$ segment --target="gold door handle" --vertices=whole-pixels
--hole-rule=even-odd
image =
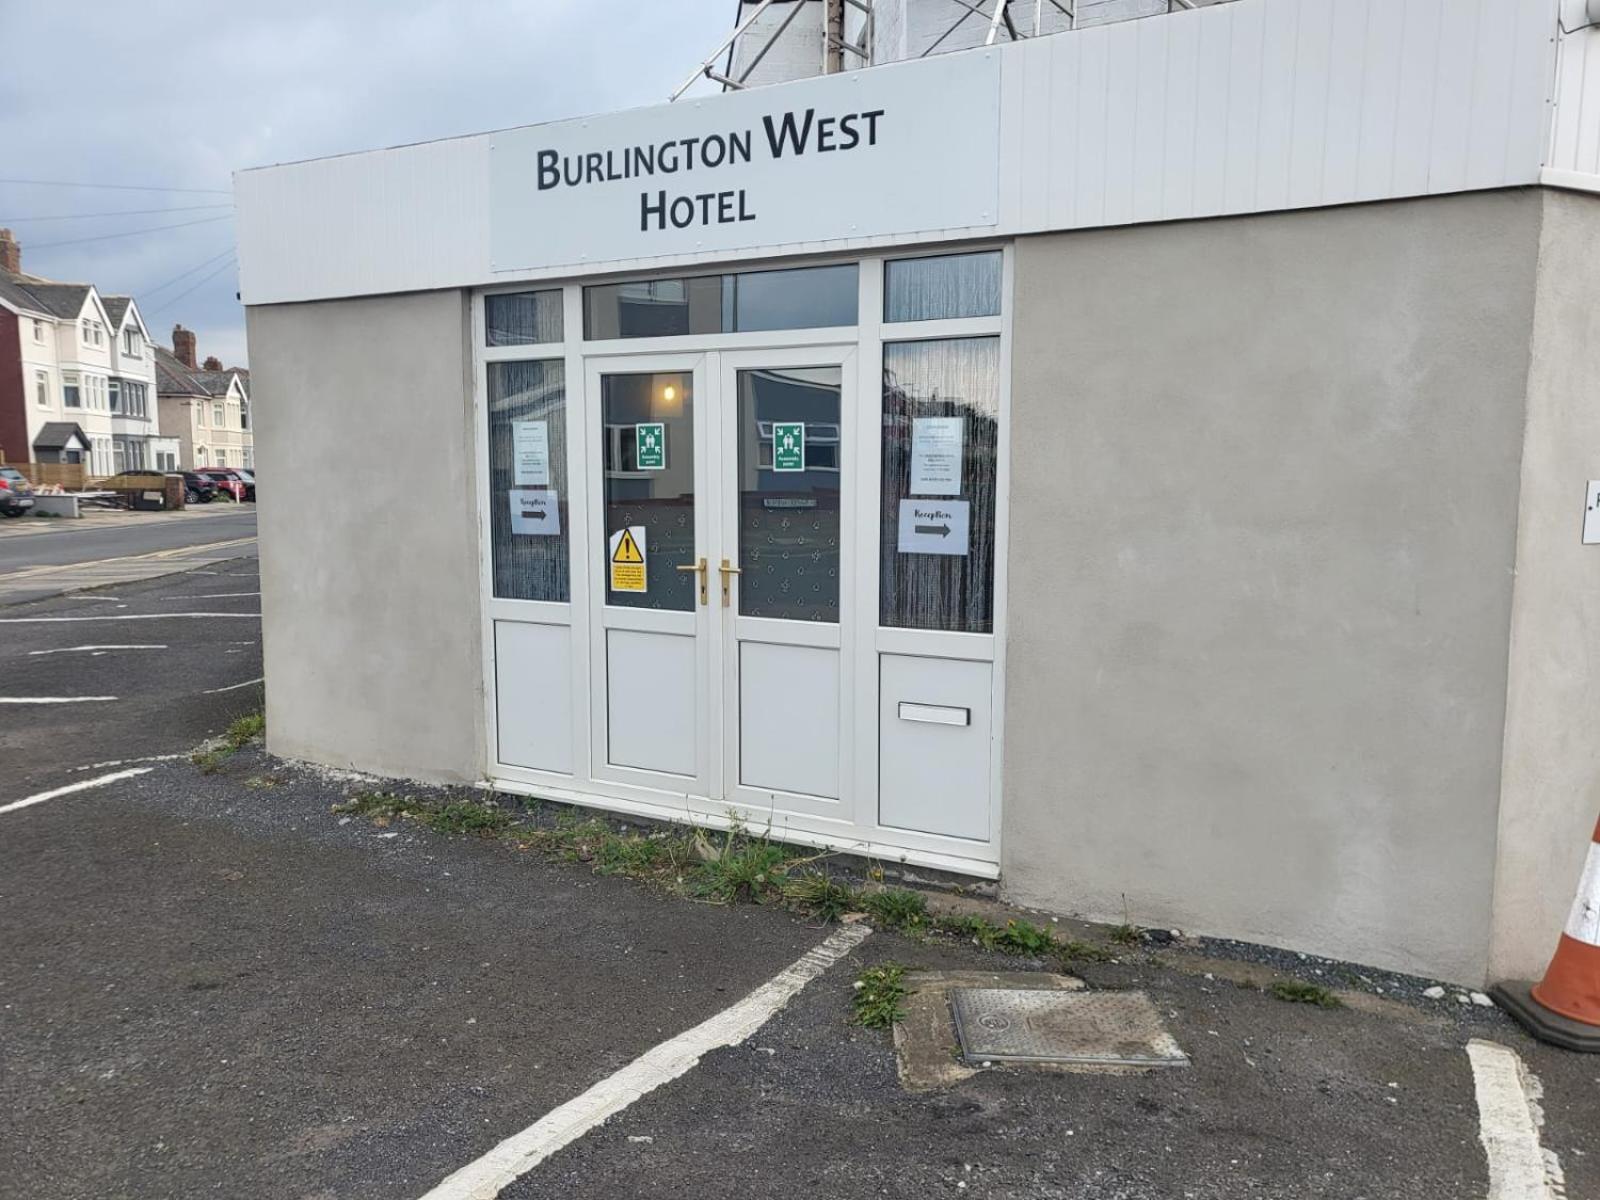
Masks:
[[[722,594],[722,607],[730,607],[730,576],[742,575],[742,569],[731,565],[729,559],[723,557],[719,570],[721,574]]]
[[[698,572],[698,599],[701,606],[708,605],[708,566],[706,558],[701,557],[695,565],[679,565],[675,569],[680,572]]]

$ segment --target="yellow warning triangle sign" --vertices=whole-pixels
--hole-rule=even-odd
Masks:
[[[629,529],[625,528],[622,533],[611,559],[613,563],[642,564],[644,559]]]

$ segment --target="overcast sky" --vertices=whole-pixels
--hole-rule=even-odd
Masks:
[[[24,271],[134,296],[156,340],[168,345],[174,321],[198,331],[198,353],[243,365],[247,357],[235,268],[228,190],[235,169],[661,102],[732,27],[736,0],[287,0],[251,6],[207,0],[0,0],[0,227],[10,226],[22,242]],[[179,189],[152,191],[29,186],[15,179]],[[37,219],[100,213],[125,214],[82,220]],[[158,226],[183,227],[84,241]]]

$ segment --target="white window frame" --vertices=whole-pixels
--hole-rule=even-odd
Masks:
[[[856,348],[856,410],[840,434],[858,449],[844,467],[857,500],[853,517],[862,533],[862,567],[845,602],[857,606],[859,635],[849,652],[862,696],[843,735],[853,745],[847,767],[854,792],[855,823],[846,827],[784,816],[784,839],[993,878],[999,874],[1004,793],[1002,788],[1011,438],[1011,376],[1015,257],[1012,245],[991,240],[970,244],[902,247],[862,254],[714,262],[631,276],[627,282],[855,263],[858,267],[857,324],[847,327],[585,341],[582,288],[606,279],[522,280],[480,288],[472,293],[470,322],[474,369],[472,433],[477,461],[480,588],[488,775],[498,788],[617,811],[724,826],[747,817],[729,804],[595,778],[605,769],[592,761],[593,704],[589,510],[589,458],[597,452],[588,387],[589,360],[633,358],[644,371],[673,356],[759,351],[779,360],[786,351],[852,345]],[[985,634],[881,627],[878,623],[880,572],[876,497],[880,494],[883,344],[994,335],[1000,341],[998,464],[992,633]],[[885,653],[991,664],[991,731],[989,836],[987,843],[878,827],[879,657]],[[487,366],[494,362],[562,359],[566,383],[571,585],[569,602],[505,600],[493,596],[487,409]],[[569,775],[509,765],[499,759],[495,649],[497,621],[569,628],[574,773]],[[1002,252],[1001,311],[997,316],[884,323],[884,264],[890,260],[992,251]],[[484,295],[560,289],[564,295],[562,342],[490,347],[485,344]]]
[[[37,318],[32,319],[33,331],[33,339],[36,344],[45,344],[45,331],[44,322]]]
[[[62,379],[62,400],[63,408],[74,411],[82,411],[85,405],[84,384],[82,376],[76,372],[64,372]],[[68,401],[68,393],[69,389],[77,394],[77,403],[73,404]]]
[[[50,379],[48,370],[36,369],[34,373],[35,391],[35,398],[36,406],[42,408],[52,408],[50,396]]]

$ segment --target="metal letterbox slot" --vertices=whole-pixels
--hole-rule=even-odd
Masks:
[[[908,702],[898,702],[898,715],[901,720],[957,726],[969,726],[971,722],[971,708],[923,704]]]

